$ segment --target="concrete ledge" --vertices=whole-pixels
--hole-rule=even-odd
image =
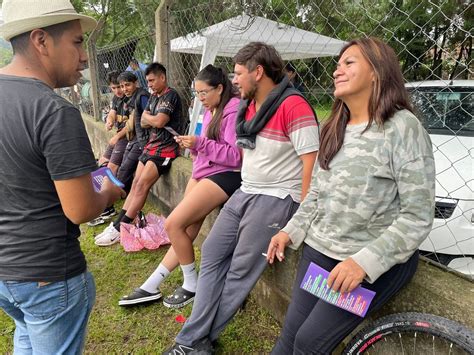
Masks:
[[[415,275],[411,282],[380,310],[376,312],[351,333],[338,348],[335,353],[340,353],[344,347],[360,328],[364,327],[368,322],[389,314],[405,312],[418,312],[435,314],[459,322],[474,330],[474,283],[464,278],[433,265],[424,258],[420,258],[419,266]],[[281,323],[284,318],[291,295],[291,291],[296,274],[296,269],[300,255],[300,251],[287,250],[284,264],[276,264],[268,268],[261,278],[252,292],[252,296],[262,307],[266,309]]]
[[[420,259],[419,268],[413,280],[392,300],[381,310],[374,314],[373,318],[392,313],[411,311],[430,313],[442,316],[459,322],[474,329],[474,283],[453,273],[443,270]],[[283,321],[290,297],[300,253],[288,250],[285,262],[268,268],[256,286],[252,294],[262,307],[266,308],[279,322]],[[161,178],[153,188],[149,198],[155,202],[166,215],[177,205],[182,198],[186,185],[191,173],[192,164],[190,160],[182,157],[175,160],[169,173]],[[105,131],[103,123],[96,122],[90,116],[83,116],[95,152],[98,157],[104,151],[108,135]],[[200,246],[218,214],[216,209],[206,219],[196,244]]]

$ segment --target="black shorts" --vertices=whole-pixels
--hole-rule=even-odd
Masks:
[[[206,178],[212,181],[216,184],[230,197],[236,190],[240,188],[242,179],[241,178],[241,173],[239,170],[238,172],[232,171],[228,171],[220,173],[206,177]]]
[[[140,163],[141,161],[145,166],[148,161],[152,161],[155,165],[157,168],[160,177],[166,173],[170,170],[172,162],[175,158],[166,158],[155,156],[151,156],[145,153],[144,153],[140,155],[139,159]]]

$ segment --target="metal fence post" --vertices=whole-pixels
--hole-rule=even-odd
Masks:
[[[154,59],[158,61],[164,65],[168,70],[169,66],[169,47],[168,18],[167,14],[168,10],[172,3],[172,0],[162,0],[155,13],[156,40],[155,55]]]
[[[104,24],[104,18],[100,19],[96,28],[90,35],[87,44],[87,50],[89,59],[89,63],[91,86],[91,93],[90,98],[92,102],[93,108],[93,115],[95,120],[99,121],[101,116],[100,99],[99,81],[98,80],[99,76],[99,72],[97,56],[97,49],[96,45],[97,39],[101,32],[101,30]]]

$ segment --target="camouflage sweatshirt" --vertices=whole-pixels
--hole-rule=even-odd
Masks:
[[[398,112],[380,128],[375,124],[367,131],[362,133],[366,125],[348,125],[346,131],[343,145],[331,162],[328,170],[323,170],[316,164],[313,173],[310,191],[291,220],[283,230],[288,233],[292,242],[291,248],[296,249],[304,242],[320,252],[334,259],[341,260],[351,257],[368,273],[366,279],[371,283],[397,263],[403,263],[411,256],[430,232],[434,216],[435,167],[431,143],[429,136],[416,117],[406,109]]]

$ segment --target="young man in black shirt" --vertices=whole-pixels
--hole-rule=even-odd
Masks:
[[[120,72],[116,71],[112,71],[107,74],[107,80],[109,87],[114,95],[111,104],[111,108],[107,116],[105,125],[106,129],[110,131],[115,126],[117,131],[108,143],[107,147],[103,155],[98,162],[99,166],[107,165],[115,175],[120,165],[126,144],[126,140],[124,140],[125,131],[121,132],[123,124],[118,122],[118,117],[122,115],[124,102],[125,97],[119,82],[118,79]]]
[[[141,116],[146,108],[150,94],[139,86],[137,78],[134,73],[125,71],[117,76],[116,80],[120,87],[120,92],[124,96],[118,100],[117,110],[123,126],[123,133],[127,143],[122,150],[120,159],[121,163],[117,170],[111,169],[117,177],[125,186],[125,191],[129,191],[138,162],[139,157],[149,136],[148,129],[140,127]],[[116,214],[115,208],[109,205],[99,217],[89,222],[88,226],[94,226],[105,223]],[[115,154],[116,150],[113,146],[109,145],[106,154],[103,156],[106,157],[111,148]],[[110,88],[114,91],[113,83]],[[110,162],[107,166],[110,168]]]
[[[182,125],[182,107],[180,98],[176,91],[168,86],[166,76],[166,69],[159,63],[152,63],[147,68],[145,72],[149,87],[153,92],[146,109],[141,116],[141,127],[150,128],[150,136],[143,149],[133,181],[131,190],[120,213],[115,221],[110,224],[101,234],[96,237],[96,245],[107,246],[117,243],[120,239],[120,222],[131,223],[142,208],[146,200],[149,190],[159,177],[169,171],[172,161],[178,156],[179,146],[174,139],[172,134],[163,127],[167,126],[179,132]]]
[[[150,95],[146,90],[138,86],[138,78],[132,72],[122,72],[118,79],[123,90],[127,98],[125,104],[129,111],[129,115],[126,126],[128,143],[123,158],[122,163],[117,173],[118,179],[126,185],[125,190],[129,192],[134,174],[138,164],[138,160],[149,137],[149,129],[141,127],[141,117],[147,106]]]
[[[112,71],[107,74],[107,80],[109,87],[114,95],[112,99],[110,111],[108,113],[105,124],[106,130],[110,131],[114,126],[117,128],[117,132],[108,143],[104,153],[98,162],[98,166],[107,166],[116,175],[119,165],[121,165],[126,147],[126,141],[122,139],[125,131],[121,132],[117,122],[117,117],[123,114],[125,97],[118,79],[120,72],[116,71]],[[94,226],[105,223],[117,213],[113,206],[108,206],[100,216],[92,220],[87,223],[88,226]]]

